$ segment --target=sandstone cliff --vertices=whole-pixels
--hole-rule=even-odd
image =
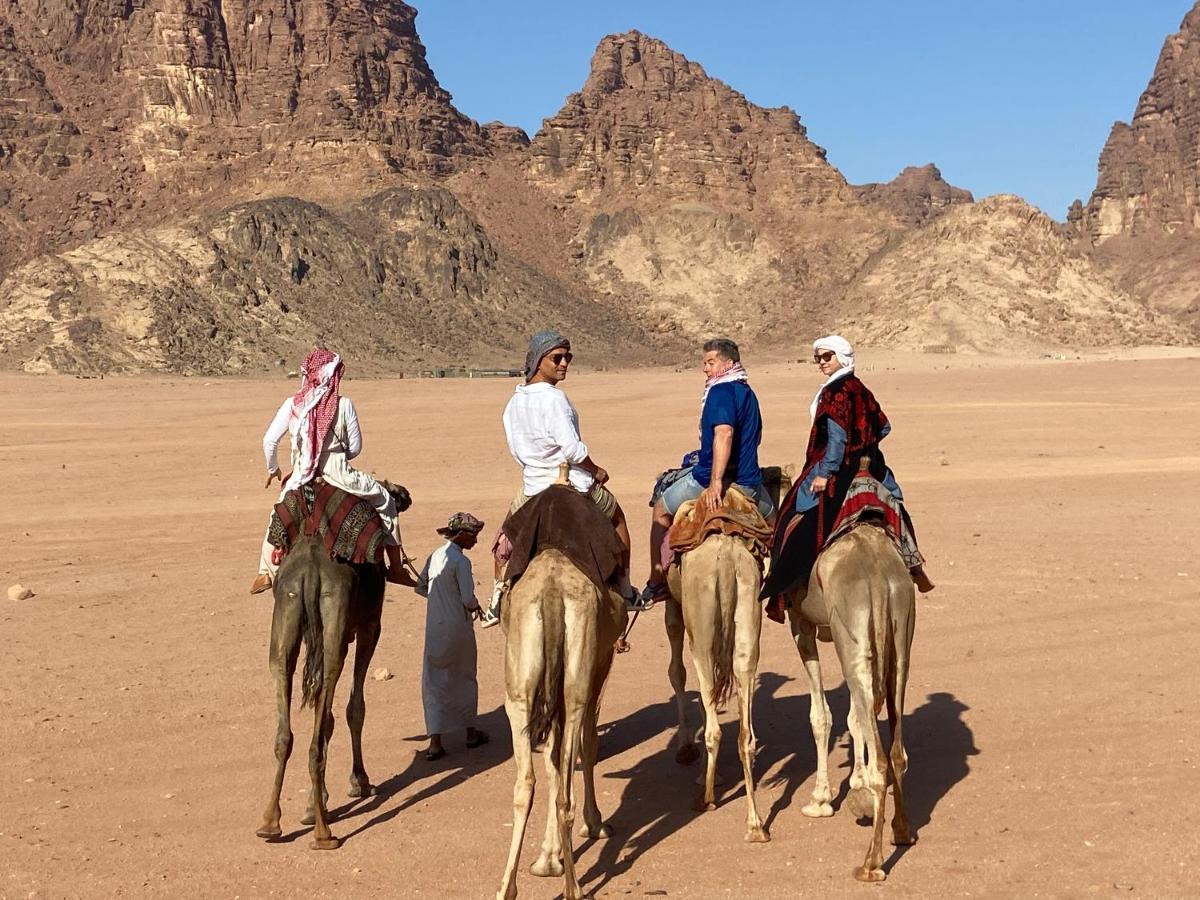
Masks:
[[[905,168],[892,182],[863,184],[854,188],[859,198],[867,204],[877,205],[891,212],[899,222],[911,226],[921,225],[942,214],[955,205],[974,202],[971,192],[954,186],[945,181],[939,169],[933,163],[924,166]]]

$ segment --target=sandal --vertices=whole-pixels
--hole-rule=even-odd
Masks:
[[[489,743],[490,737],[485,731],[477,730],[474,738],[466,740],[466,747],[472,749]]]
[[[425,754],[425,758],[427,762],[434,762],[443,758],[446,754],[444,747],[435,750],[427,750]]]

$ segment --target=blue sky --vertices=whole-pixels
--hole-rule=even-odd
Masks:
[[[592,53],[601,36],[634,28],[661,39],[761,106],[791,106],[831,160],[854,183],[891,180],[904,166],[935,162],[948,180],[981,196],[1002,192],[1017,193],[1060,220],[1072,198],[1087,198],[1094,185],[1098,156],[1114,120],[1129,120],[1168,34],[1175,32],[1194,0],[798,0],[724,0],[605,0],[598,2],[531,0],[407,0],[419,9],[417,24],[435,74],[463,112],[480,121],[499,120],[525,128],[532,135],[585,80]]]

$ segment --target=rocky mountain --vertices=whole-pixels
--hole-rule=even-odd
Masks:
[[[1167,37],[1151,79],[1129,123],[1116,122],[1100,157],[1097,185],[1087,204],[1075,204],[1067,215],[1073,234],[1093,247],[1095,259],[1127,289],[1156,307],[1180,316],[1194,327],[1200,323],[1200,184],[1200,98],[1195,91],[1200,78],[1200,2],[1183,19],[1179,32]]]
[[[1017,196],[999,195],[957,207],[931,225],[908,233],[865,269],[844,297],[830,326],[839,323],[848,337],[868,344],[940,352],[971,351],[1029,351],[1050,346],[1091,347],[1169,341],[1174,333],[1171,326],[1110,282],[1062,233],[1058,224]]]
[[[1121,341],[1171,332],[1126,296],[1041,220],[1005,201],[973,203],[969,193],[946,183],[935,166],[908,168],[889,184],[849,185],[789,108],[763,109],[665,44],[635,31],[601,40],[585,83],[533,137],[502,123],[478,124],[458,111],[426,62],[413,7],[395,0],[5,0],[0,9],[0,364],[41,372],[254,372],[324,340],[354,359],[356,371],[392,372],[447,364],[512,364],[529,330],[557,324],[611,365],[677,358],[702,337],[723,331],[759,349],[794,343],[795,335],[835,326],[849,314],[862,337],[967,349],[994,346],[1005,329],[1020,331],[1033,343]]]

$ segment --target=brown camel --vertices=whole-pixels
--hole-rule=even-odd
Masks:
[[[907,761],[902,732],[904,700],[915,621],[915,593],[912,578],[893,542],[880,527],[862,523],[827,547],[818,558],[806,592],[794,595],[789,612],[791,630],[811,683],[811,724],[816,745],[817,775],[811,803],[801,809],[806,816],[825,817],[833,815],[827,762],[832,717],[824,693],[817,647],[817,627],[829,626],[851,699],[848,725],[856,755],[847,802],[855,816],[873,818],[873,836],[863,865],[853,871],[858,881],[883,882],[883,829],[889,770],[892,777],[895,810],[892,821],[892,843],[904,846],[915,842],[906,813],[903,784]],[[876,719],[885,704],[892,738],[890,752],[885,750]]]
[[[286,767],[293,745],[290,715],[293,679],[303,638],[306,648],[302,685],[302,706],[313,705],[314,729],[308,758],[312,787],[303,824],[314,824],[312,848],[325,850],[338,848],[340,842],[329,830],[325,770],[334,719],[332,711],[336,686],[352,641],[356,642],[352,688],[346,714],[351,737],[352,763],[349,797],[366,797],[374,792],[362,760],[362,730],[365,718],[364,682],[381,632],[381,615],[385,589],[385,568],[379,564],[349,565],[331,560],[320,536],[302,536],[296,541],[281,564],[274,582],[274,605],[270,643],[270,668],[276,687],[278,726],[274,747],[277,764],[271,794],[257,836],[269,840],[280,837],[280,797]],[[399,512],[407,509],[411,502],[406,489],[383,482],[396,499]]]
[[[686,718],[686,672],[683,661],[683,637],[686,630],[699,684],[706,722],[704,733],[707,758],[703,794],[697,804],[697,810],[715,810],[716,764],[720,738],[718,715],[736,683],[740,709],[738,748],[743,770],[748,807],[746,841],[766,843],[770,839],[756,808],[753,769],[755,742],[752,724],[752,699],[756,683],[762,611],[758,598],[761,578],[759,564],[741,538],[722,534],[710,535],[699,547],[684,554],[677,578],[673,567],[669,576],[672,598],[666,602],[665,619],[671,650],[669,677],[675,692],[679,721],[676,739],[677,761],[686,765],[699,755]]]
[[[576,757],[582,760],[584,795],[582,835],[594,838],[610,836],[596,804],[594,769],[597,756],[597,718],[600,695],[612,664],[615,642],[624,630],[627,615],[622,600],[612,592],[602,594],[591,580],[556,549],[539,552],[516,583],[503,606],[503,624],[506,635],[506,709],[510,722],[517,775],[514,791],[514,818],[512,842],[497,900],[511,900],[517,896],[516,875],[523,840],[534,796],[533,748],[542,743],[549,791],[549,816],[540,855],[530,868],[534,875],[564,877],[564,900],[577,900],[583,896],[575,871],[572,836],[575,808],[572,788]]]

